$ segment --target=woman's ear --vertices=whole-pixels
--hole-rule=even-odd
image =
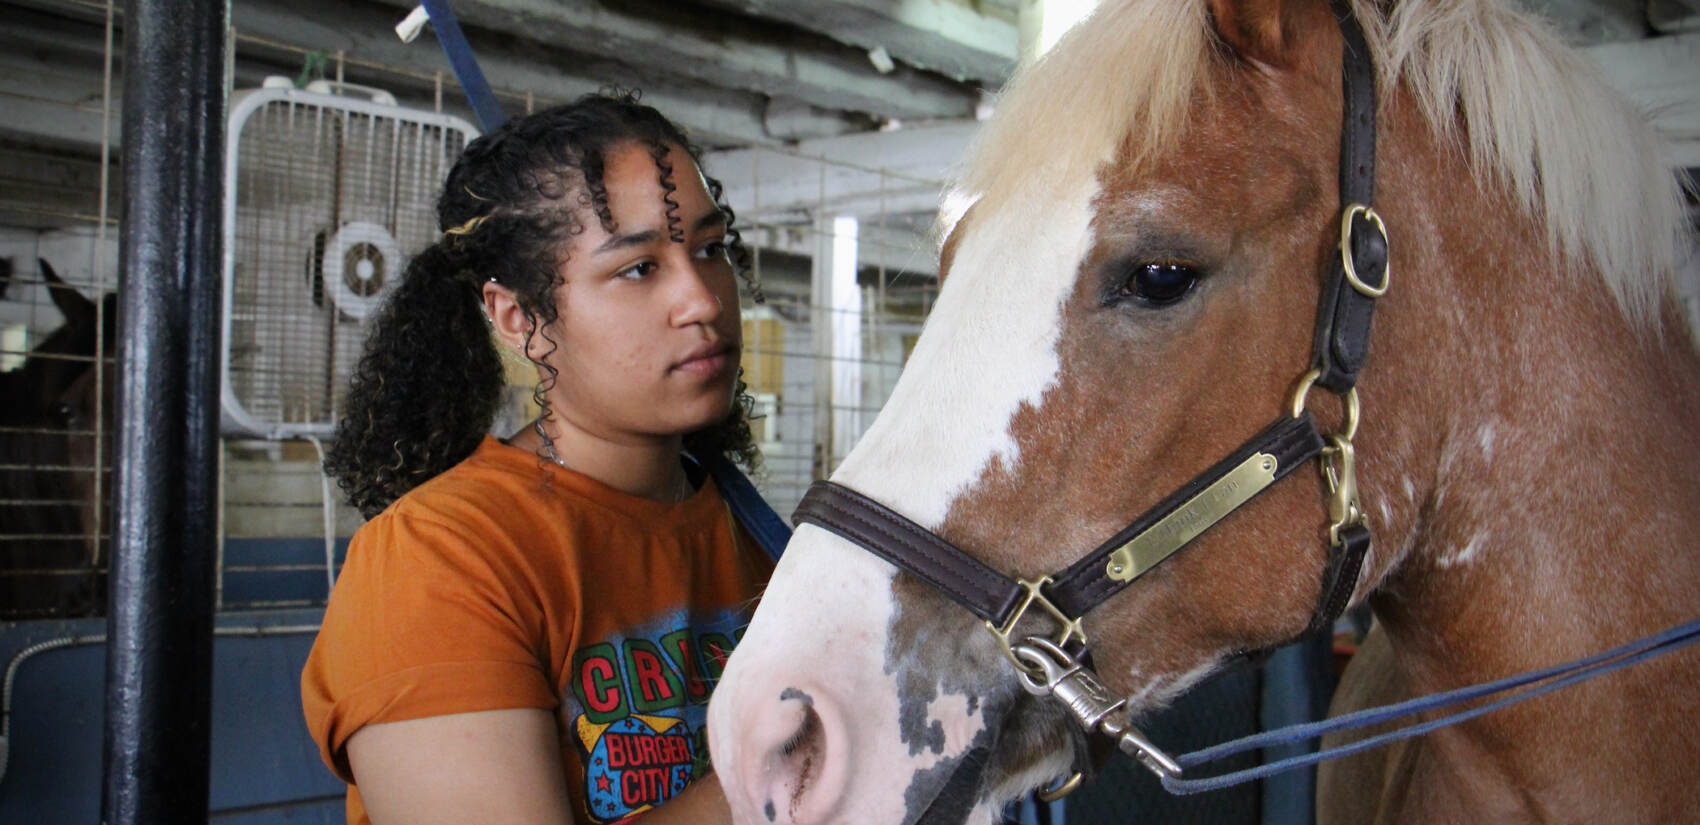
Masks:
[[[493,281],[489,281],[482,285],[482,297],[486,313],[490,320],[496,336],[507,346],[523,352],[531,327],[531,321],[511,290]]]

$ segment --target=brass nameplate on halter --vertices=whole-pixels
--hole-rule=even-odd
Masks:
[[[1278,461],[1268,453],[1256,453],[1146,530],[1112,552],[1108,559],[1107,574],[1112,580],[1129,581],[1153,567],[1273,483]]]

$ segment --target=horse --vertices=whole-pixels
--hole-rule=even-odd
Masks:
[[[116,374],[111,359],[116,350],[116,294],[106,294],[99,306],[63,280],[46,260],[37,261],[53,302],[65,321],[28,352],[23,364],[0,375],[0,395],[8,400],[0,414],[0,471],[0,546],[0,614],[10,618],[98,616],[105,606],[105,575],[102,568],[111,540],[93,534],[98,523],[110,524],[112,445],[112,400]],[[103,415],[102,445],[96,443],[95,418]],[[104,458],[100,480],[94,474],[97,455]]]
[[[990,823],[1007,801],[1080,770],[1083,711],[1028,692],[1036,646],[1089,653],[1122,718],[1133,723],[1225,667],[1315,626],[1319,614],[1366,606],[1376,621],[1366,652],[1347,666],[1335,707],[1421,695],[1567,661],[1700,615],[1700,353],[1671,285],[1689,246],[1680,184],[1645,119],[1542,23],[1503,0],[1338,0],[1351,14],[1324,0],[1110,0],[1007,86],[946,202],[938,299],[889,402],[829,480],[888,510],[855,540],[803,519],[710,703],[711,756],[738,823]],[[1322,822],[1700,822],[1700,657],[1689,651],[1657,659],[1323,769],[1317,809]],[[1191,479],[1219,478],[1198,496],[1232,499],[1247,476],[1199,476],[1272,419],[1327,435],[1308,449],[1326,469],[1285,474],[1083,614],[1061,609],[1055,577]],[[1339,295],[1380,294],[1358,327],[1373,345],[1353,385],[1316,379],[1319,309],[1372,225],[1386,240],[1385,267]],[[1376,134],[1373,211],[1343,200],[1342,124],[1361,115]],[[945,589],[980,570],[988,581],[1022,580],[999,627]],[[1366,49],[1374,68],[1372,104],[1346,100],[1341,68]],[[867,550],[880,539],[910,546],[903,569]],[[1259,454],[1233,467],[1253,475],[1289,466]],[[918,575],[927,563],[964,575]]]

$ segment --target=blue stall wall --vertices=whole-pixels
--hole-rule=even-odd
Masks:
[[[223,825],[271,825],[275,823],[343,823],[344,785],[322,763],[301,719],[299,677],[323,612],[318,609],[219,614],[214,646],[211,784],[208,820]],[[0,626],[0,660],[16,665],[5,744],[5,773],[0,778],[0,823],[98,823],[100,814],[105,654],[104,642],[87,640],[105,633],[103,620],[25,622]],[[38,643],[78,638],[84,640],[18,658]]]
[[[221,603],[225,609],[260,609],[280,604],[293,605],[311,604],[322,605],[327,598],[329,586],[325,568],[324,541],[322,537],[298,538],[228,538],[224,547]],[[338,538],[335,544],[335,564],[339,571],[346,555],[349,539]]]

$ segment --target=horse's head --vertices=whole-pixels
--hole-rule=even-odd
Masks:
[[[1224,0],[1107,3],[1010,87],[959,186],[972,205],[947,231],[940,297],[890,402],[832,479],[887,506],[1005,575],[1033,581],[1066,568],[1282,415],[1310,361],[1319,297],[1341,236],[1342,32],[1326,0],[1256,3]],[[1054,702],[1031,699],[984,623],[933,588],[822,528],[799,528],[712,702],[714,760],[739,821],[817,823],[985,822],[1004,801],[1070,769],[1080,742]],[[1097,670],[1134,712],[1160,706],[1241,652],[1277,644],[1303,631],[1317,610],[1329,559],[1327,487],[1314,470],[1280,481],[1083,617]],[[1395,342],[1468,333],[1474,309],[1440,261],[1512,235],[1543,251],[1538,221],[1520,213],[1493,227],[1468,227],[1484,210],[1517,205],[1469,179],[1469,159],[1423,118],[1456,113],[1399,99],[1383,104],[1377,206],[1394,226],[1393,273],[1428,282],[1394,297],[1432,302],[1438,325],[1420,328],[1390,305],[1378,318],[1375,398],[1397,398],[1401,415],[1443,415],[1446,396],[1424,389],[1442,362],[1417,372]],[[1375,440],[1391,466],[1433,447],[1419,435],[1400,442],[1367,421],[1360,441]],[[1365,2],[1358,8],[1379,57],[1390,50],[1387,19]],[[1313,392],[1310,404],[1324,433],[1343,426],[1338,405]],[[1387,570],[1394,554],[1374,554],[1365,567],[1359,593]],[[1409,529],[1415,510],[1377,516],[1377,528]],[[1386,75],[1381,90],[1402,94]]]
[[[116,350],[116,294],[107,294],[99,306],[61,278],[46,260],[38,260],[40,271],[52,301],[63,317],[63,323],[31,349],[24,364],[14,371],[14,382],[33,415],[38,417],[61,418],[66,414],[61,410],[68,395],[82,395],[71,390],[79,379],[92,371],[96,352],[102,337],[107,356]]]

